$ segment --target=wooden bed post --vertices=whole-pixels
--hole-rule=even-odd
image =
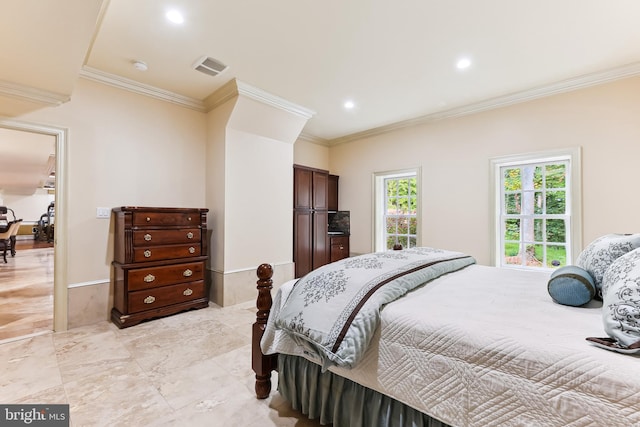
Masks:
[[[269,264],[264,263],[257,268],[257,275],[259,279],[257,283],[258,294],[256,304],[257,308],[256,321],[253,325],[252,336],[252,368],[256,374],[255,391],[258,399],[263,399],[269,396],[271,389],[271,371],[276,369],[277,361],[277,355],[264,355],[261,350],[260,346],[260,342],[265,330],[272,303],[272,298],[271,293],[272,285],[273,267]]]

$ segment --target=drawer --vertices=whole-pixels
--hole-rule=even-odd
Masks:
[[[143,262],[165,260],[170,259],[196,257],[201,255],[201,246],[200,242],[195,242],[191,245],[177,245],[155,246],[134,248],[133,255],[133,262]]]
[[[149,310],[205,297],[205,290],[204,281],[193,282],[173,285],[150,289],[131,292],[128,293],[128,307],[129,313],[139,312]]]
[[[332,246],[335,245],[348,246],[349,244],[349,237],[347,236],[330,236],[330,243]]]
[[[338,245],[332,244],[330,248],[331,251],[334,252],[332,251],[341,252],[339,253],[347,252],[348,254],[348,250],[349,250],[347,245],[343,245],[339,244]]]
[[[349,256],[349,236],[332,236],[330,239],[330,262],[334,262]]]
[[[198,226],[201,222],[200,214],[196,212],[190,213],[170,213],[148,212],[141,211],[143,212],[133,212],[132,217],[132,222],[133,226]]]
[[[203,280],[204,262],[195,262],[173,265],[133,269],[127,272],[127,278],[128,290],[131,291],[159,287],[183,282]]]
[[[186,243],[195,242],[199,243],[201,239],[201,232],[200,228],[182,228],[184,229],[162,230],[155,229],[139,230],[133,231],[133,246],[145,246],[156,245]]]
[[[330,253],[330,262],[334,262],[348,257],[349,253],[347,248],[343,246],[331,246]]]

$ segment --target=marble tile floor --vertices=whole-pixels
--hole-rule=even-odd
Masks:
[[[254,374],[251,368],[251,325],[255,319],[255,309],[251,303],[221,308],[215,305],[147,322],[122,330],[107,321],[62,332],[55,332],[0,344],[0,404],[36,403],[65,403],[70,405],[70,426],[237,426],[241,427],[288,426],[304,427],[320,425],[297,412],[275,391],[265,400],[256,399],[254,393]],[[278,379],[274,373],[274,390]]]
[[[19,240],[15,257],[7,256],[7,263],[3,263],[0,258],[0,343],[4,341],[27,335],[50,332],[53,328],[54,254],[54,250],[52,246],[47,247],[35,246],[32,240],[25,242]]]

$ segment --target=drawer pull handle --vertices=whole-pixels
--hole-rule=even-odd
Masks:
[[[339,249],[342,250],[345,248],[342,246],[341,245]]]
[[[188,288],[184,290],[183,293],[184,296],[189,296],[193,294],[193,290],[189,288]]]
[[[192,232],[188,232],[187,234],[187,238],[190,239],[192,239],[194,236]]]
[[[147,258],[151,257],[151,251],[149,250],[145,250],[144,253],[144,257]]]
[[[152,240],[152,236],[151,235],[147,233],[147,234],[144,235],[144,240],[146,241],[150,241]]]
[[[146,217],[146,221],[149,222],[151,221],[151,218],[150,217]]]
[[[191,221],[193,219],[190,217],[188,217],[188,221]]]
[[[155,302],[156,298],[153,296],[147,296],[144,300],[143,302],[146,304],[151,304]]]
[[[192,270],[188,269],[187,269],[183,272],[183,276],[185,277],[189,277],[192,276],[193,272]]]
[[[189,253],[191,254],[195,253],[195,248],[193,247],[189,247]]]
[[[143,280],[148,283],[153,282],[155,280],[155,276],[151,274],[147,274],[149,275],[145,276]]]

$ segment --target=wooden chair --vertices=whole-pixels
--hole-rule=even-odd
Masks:
[[[11,235],[20,225],[15,222],[11,222],[8,229],[0,234],[0,243],[3,248],[3,258],[5,263],[7,263],[7,259],[6,256],[7,250],[11,248]]]

